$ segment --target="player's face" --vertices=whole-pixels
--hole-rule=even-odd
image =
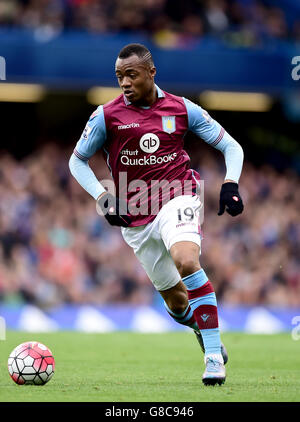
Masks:
[[[153,92],[154,82],[154,78],[156,71],[155,67],[151,67],[146,63],[144,63],[136,54],[124,59],[117,58],[115,70],[118,82],[127,99],[132,103],[147,103]]]

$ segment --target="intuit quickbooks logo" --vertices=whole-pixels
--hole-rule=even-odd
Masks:
[[[0,80],[6,80],[6,61],[4,57],[0,56]]]
[[[152,133],[146,133],[146,134],[142,136],[139,143],[141,150],[147,153],[153,153],[157,151],[159,147],[160,143],[158,136]]]

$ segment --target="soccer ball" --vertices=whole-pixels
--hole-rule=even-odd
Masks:
[[[8,359],[8,368],[11,378],[19,385],[27,384],[42,385],[46,384],[53,376],[55,367],[55,361],[51,351],[44,345],[34,341],[23,343],[16,347],[11,353]]]

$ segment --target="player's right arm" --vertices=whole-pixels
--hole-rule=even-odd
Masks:
[[[103,106],[99,106],[95,112],[91,116],[85,127],[81,136],[70,158],[69,163],[70,172],[77,181],[97,202],[108,222],[112,225],[127,227],[131,221],[128,216],[121,213],[121,208],[119,199],[107,192],[104,187],[96,177],[88,163],[89,160],[95,153],[99,149],[104,145],[107,136],[103,108]]]
[[[89,159],[94,155],[96,151],[102,147],[106,139],[106,129],[103,110],[103,106],[99,106],[95,112],[91,115],[73,152],[70,158],[69,163],[70,172],[80,185],[92,196],[93,196],[96,201],[100,195],[106,192],[103,186],[96,177],[88,163]]]

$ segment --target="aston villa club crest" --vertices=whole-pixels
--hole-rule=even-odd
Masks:
[[[176,127],[175,116],[162,116],[162,123],[163,131],[164,131],[170,134],[176,131]]]

